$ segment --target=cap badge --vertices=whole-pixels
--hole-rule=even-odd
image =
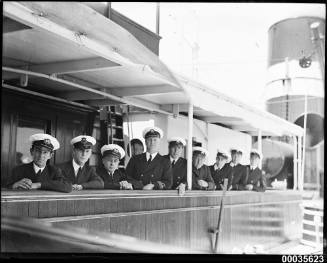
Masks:
[[[85,137],[82,137],[81,140],[81,142],[86,142],[87,141]]]
[[[51,144],[51,143],[50,139],[44,139],[44,143],[47,144]]]
[[[156,132],[152,129],[149,131],[152,133]]]

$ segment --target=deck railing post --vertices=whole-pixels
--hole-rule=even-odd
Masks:
[[[187,188],[188,190],[192,190],[192,146],[193,128],[193,105],[192,101],[189,102],[188,115],[188,136],[187,155]]]
[[[297,140],[296,136],[293,136],[293,190],[297,190],[298,188],[298,174],[297,170],[298,166],[297,161],[298,163],[297,150]]]
[[[262,131],[260,128],[258,131],[258,150],[261,154],[262,152]],[[260,170],[262,167],[262,158],[260,158],[259,165]]]

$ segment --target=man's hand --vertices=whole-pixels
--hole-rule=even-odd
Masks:
[[[74,190],[78,190],[78,191],[83,189],[82,185],[74,184],[72,186],[73,191]]]
[[[154,188],[154,184],[151,183],[146,185],[143,187],[143,190],[152,190]]]
[[[229,191],[233,189],[231,184],[229,188],[228,187],[228,191]]]
[[[245,190],[247,190],[251,191],[253,189],[253,185],[252,184],[248,184],[245,186]]]
[[[121,181],[120,183],[121,189],[128,190],[133,190],[132,184],[131,184],[126,181]]]
[[[186,184],[182,183],[181,183],[176,187],[176,191],[177,190],[181,188],[184,188],[185,190]]]
[[[19,181],[13,184],[12,188],[15,189],[23,189],[27,190],[31,189],[32,185],[32,181],[31,180],[27,178],[24,178]]]
[[[39,183],[32,183],[31,188],[32,189],[37,189],[41,188],[41,183],[37,182]]]
[[[159,181],[157,181],[158,185],[159,185],[159,189],[162,190],[165,186],[165,184],[163,182]]]
[[[208,183],[206,181],[202,180],[198,180],[198,183],[200,186],[205,188],[208,187]]]

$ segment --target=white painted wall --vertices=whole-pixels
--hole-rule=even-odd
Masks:
[[[210,165],[214,163],[217,151],[217,149],[221,148],[228,151],[233,147],[240,147],[245,150],[242,161],[243,164],[249,164],[249,153],[251,148],[252,140],[250,135],[212,124],[208,124],[200,120],[194,120],[193,124],[193,135],[196,139],[196,141],[201,142],[203,147],[209,151],[209,156],[206,161],[206,164]],[[167,139],[174,136],[178,136],[187,140],[188,136],[188,126],[187,117],[181,116],[174,118],[173,117],[161,114],[129,114],[130,124],[130,132],[133,136],[128,136],[126,117],[124,120],[124,137],[126,138],[125,145],[128,143],[128,138],[138,138],[145,142],[142,136],[142,132],[145,127],[155,125],[163,130],[164,134],[160,148],[160,154],[164,155],[168,153],[168,146]],[[126,164],[129,158],[126,158]]]

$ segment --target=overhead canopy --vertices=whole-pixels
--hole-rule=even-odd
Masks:
[[[240,131],[246,132],[256,135],[259,129],[263,135],[303,135],[303,129],[274,115],[240,102],[204,85],[173,73],[163,64],[157,56],[145,47],[130,33],[112,21],[82,3],[72,2],[4,2],[3,7],[4,20],[3,47],[3,77],[4,83],[22,86],[26,89],[60,98],[93,106],[100,106],[118,104],[134,105],[138,108],[172,115],[181,112],[187,113],[187,106],[191,99],[194,106],[194,116],[210,123],[218,123]]]

